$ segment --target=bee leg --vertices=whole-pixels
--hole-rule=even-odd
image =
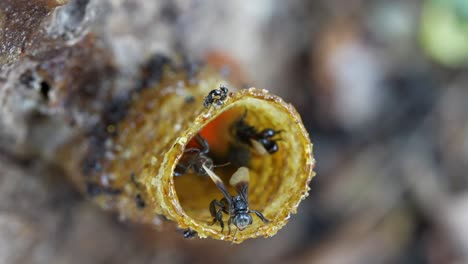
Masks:
[[[217,217],[217,214],[223,210],[224,209],[224,205],[219,201],[215,199],[210,203],[210,207],[209,207],[211,215],[214,217]],[[220,207],[219,211],[218,209],[217,211],[216,206]]]
[[[207,108],[212,104],[214,100],[213,97],[213,91],[211,91],[205,98],[203,104],[204,107]]]
[[[187,173],[187,172],[189,168],[189,167],[179,164],[177,164],[173,174],[176,177],[181,176]]]
[[[225,209],[224,210],[224,206],[222,203],[215,199],[210,204],[210,212],[213,217],[214,217],[212,225],[216,223],[217,222],[219,222],[221,227],[221,232],[223,232],[224,228],[224,223],[222,219],[222,214]],[[221,207],[217,210],[216,206],[217,206]]]
[[[250,210],[249,213],[254,213],[265,223],[271,222],[263,216],[263,214],[258,211],[254,210]]]
[[[223,209],[223,212],[229,215],[229,213],[228,208],[230,207],[230,203],[228,201],[224,196],[220,201],[221,204],[223,204],[222,211]]]
[[[232,218],[231,216],[228,220],[228,224],[227,222],[228,226],[228,234],[229,236],[231,232],[231,228],[230,228],[232,220]]]
[[[222,102],[221,103],[227,98],[228,89],[227,88],[223,86],[224,87],[220,87],[221,93],[220,99],[218,99]]]
[[[196,148],[189,148],[185,150],[184,153],[197,152],[199,153],[200,151],[200,149]]]
[[[202,146],[202,150],[199,152],[202,154],[207,154],[210,150],[209,145],[205,138],[204,138],[199,134],[196,135],[196,140],[199,145]]]

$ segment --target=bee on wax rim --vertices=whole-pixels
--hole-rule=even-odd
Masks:
[[[182,230],[183,234],[183,237],[186,239],[191,239],[195,238],[198,234],[199,233],[189,228],[188,229]]]
[[[271,222],[265,218],[261,212],[249,209],[248,200],[249,174],[248,168],[244,167],[240,167],[232,176],[229,182],[231,186],[235,187],[237,194],[236,196],[231,196],[221,179],[211,170],[207,167],[203,165],[203,166],[207,173],[222,193],[224,197],[219,201],[215,199],[209,205],[210,212],[214,219],[212,224],[219,222],[222,233],[224,229],[224,222],[222,218],[223,213],[229,215],[228,224],[229,235],[232,232],[230,227],[231,223],[235,225],[239,231],[243,231],[245,228],[253,223],[253,217],[249,214],[254,213],[265,223]]]
[[[211,90],[205,98],[203,104],[204,107],[207,108],[211,105],[222,106],[227,97],[228,93],[228,88],[222,85],[221,85],[219,89],[217,89]]]

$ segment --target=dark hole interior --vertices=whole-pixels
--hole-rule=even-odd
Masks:
[[[40,92],[42,96],[45,100],[48,100],[49,98],[49,93],[51,89],[50,85],[45,81],[42,81],[40,84]]]

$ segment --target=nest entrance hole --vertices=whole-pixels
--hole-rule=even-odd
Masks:
[[[213,170],[223,181],[229,192],[232,196],[237,195],[236,189],[229,185],[229,180],[234,172],[241,166],[248,167],[250,174],[249,197],[249,205],[250,209],[262,211],[276,194],[274,186],[269,187],[270,183],[279,184],[277,180],[270,182],[270,175],[263,171],[271,171],[272,166],[280,168],[282,164],[276,158],[284,150],[280,148],[277,153],[262,155],[258,154],[252,146],[241,142],[237,139],[235,134],[236,124],[246,113],[245,122],[259,130],[267,128],[280,129],[262,121],[267,119],[257,117],[265,113],[256,111],[254,107],[243,104],[235,104],[230,109],[225,111],[198,132],[209,143],[210,151],[205,155],[213,160],[215,166]],[[210,202],[215,199],[219,200],[224,197],[212,180],[207,176],[199,175],[192,168],[182,175],[174,177],[175,187],[179,202],[184,210],[191,218],[208,223],[212,222],[213,218],[210,214],[209,209]],[[185,153],[178,162],[184,166],[189,165],[195,153]],[[202,148],[193,137],[185,148]],[[270,190],[265,192],[262,190]]]

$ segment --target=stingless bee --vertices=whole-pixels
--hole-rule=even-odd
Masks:
[[[275,130],[271,128],[267,128],[259,131],[253,126],[249,125],[245,120],[247,113],[246,109],[241,118],[233,124],[233,128],[235,137],[241,142],[248,145],[252,146],[258,154],[263,155],[268,154],[266,153],[272,154],[280,150],[276,141],[279,139],[273,139],[276,135],[282,132],[282,130]]]
[[[220,86],[220,88],[219,89],[215,89],[209,92],[209,93],[205,98],[203,104],[204,107],[207,108],[211,105],[214,104],[218,106],[222,106],[227,97],[228,93],[228,89],[224,86]]]
[[[186,174],[191,168],[197,174],[202,176],[206,175],[206,171],[203,169],[202,164],[211,169],[213,168],[213,162],[211,158],[207,156],[207,155],[210,150],[209,145],[205,138],[204,138],[198,133],[195,138],[197,143],[202,147],[201,149],[197,148],[190,148],[186,149],[184,153],[188,153],[189,155],[188,161],[187,165],[183,165],[179,162],[176,166],[176,168],[174,172],[174,176],[180,176]]]
[[[220,165],[214,165],[213,160],[207,154],[209,153],[210,149],[209,145],[205,138],[198,133],[195,138],[196,142],[201,146],[201,149],[197,148],[189,148],[184,151],[184,153],[187,153],[188,158],[184,155],[185,159],[189,161],[184,165],[179,162],[176,166],[176,168],[174,171],[174,176],[181,176],[187,173],[191,169],[197,174],[201,176],[206,176],[207,174],[205,170],[202,166],[203,165],[210,169],[210,170],[216,167],[220,167],[225,166],[230,164],[228,163]]]
[[[198,232],[195,231],[189,228],[185,230],[183,230],[183,234],[184,238],[189,239],[191,239],[197,236]]]
[[[237,192],[237,196],[231,196],[221,179],[211,170],[207,166],[202,165],[205,170],[224,196],[220,201],[216,200],[216,199],[211,202],[209,207],[210,212],[214,219],[212,224],[219,222],[222,233],[224,229],[224,222],[222,218],[223,213],[229,215],[228,224],[229,235],[231,232],[231,222],[241,231],[254,222],[250,213],[254,213],[265,223],[271,222],[265,218],[261,212],[249,209],[248,200],[249,174],[248,168],[244,167],[240,167],[232,176],[229,182],[231,186],[235,187]]]

